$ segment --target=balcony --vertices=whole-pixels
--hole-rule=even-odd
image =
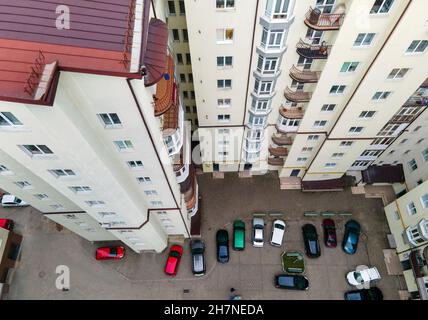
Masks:
[[[273,135],[272,138],[273,143],[279,146],[290,145],[292,145],[293,141],[293,139],[292,138],[287,136],[288,135],[281,134],[279,135]]]
[[[269,152],[272,156],[277,157],[286,157],[288,154],[288,149],[283,147],[270,147],[269,150]]]
[[[298,103],[302,103],[309,102],[312,96],[312,94],[311,92],[299,91],[293,91],[288,87],[287,87],[284,92],[284,95],[287,100]]]
[[[275,158],[268,158],[268,164],[272,166],[281,166],[281,167],[283,166],[285,162],[283,158],[277,157],[273,157]]]
[[[321,73],[321,72],[317,71],[301,70],[296,67],[295,68],[294,64],[290,70],[290,77],[296,81],[300,83],[317,83],[320,77]]]
[[[345,9],[344,5],[338,7],[335,13],[327,14],[323,13],[317,8],[313,9],[311,6],[306,16],[305,24],[312,29],[320,31],[324,31],[339,30],[344,20],[345,14]]]
[[[155,96],[153,94],[155,116],[159,116],[169,111],[172,107],[178,103],[178,94],[177,85],[174,80],[174,62],[173,58],[169,55],[167,59],[167,64],[165,68],[164,74],[161,80],[157,83]]]
[[[280,115],[284,118],[291,119],[302,119],[304,114],[304,112],[302,108],[301,107],[295,108],[287,108],[281,107],[279,110]]]
[[[313,45],[306,43],[305,43],[301,38],[299,42],[296,46],[297,53],[301,56],[308,59],[327,59],[330,52],[332,46],[328,45],[325,44],[325,40],[321,45]]]
[[[168,149],[169,156],[177,154],[181,149],[183,145],[184,127],[184,112],[180,104],[174,104],[172,108],[163,115],[163,134],[164,142]]]

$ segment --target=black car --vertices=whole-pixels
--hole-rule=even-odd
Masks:
[[[308,257],[313,258],[319,257],[321,254],[317,231],[314,225],[310,224],[305,224],[302,228],[304,243],[305,247],[305,251]]]
[[[216,234],[217,248],[217,261],[221,263],[227,263],[229,260],[229,240],[228,231],[223,229],[219,229]]]
[[[205,245],[203,241],[199,240],[192,240],[190,244],[192,260],[192,271],[195,276],[200,276],[204,275],[206,270],[205,259]]]
[[[344,294],[345,300],[355,300],[359,301],[376,300],[383,300],[383,295],[380,289],[376,287],[372,287],[374,288],[349,291]]]
[[[275,287],[280,289],[301,290],[308,290],[309,286],[309,282],[307,278],[305,276],[299,275],[285,274],[275,275]]]

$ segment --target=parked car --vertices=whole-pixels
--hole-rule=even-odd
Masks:
[[[245,248],[245,224],[244,222],[240,220],[235,220],[233,226],[233,249],[236,250],[244,250]]]
[[[217,250],[217,261],[221,263],[227,263],[229,260],[229,240],[228,231],[223,229],[219,229],[216,234]]]
[[[342,243],[342,248],[345,253],[350,254],[355,254],[357,250],[359,239],[359,237],[361,230],[360,224],[357,221],[353,220],[349,220],[345,225],[345,230],[344,237]]]
[[[357,271],[357,270],[349,272],[346,277],[349,284],[355,286],[361,285],[368,284],[371,282],[381,279],[380,273],[376,267],[367,268],[362,270]]]
[[[271,245],[279,247],[282,245],[283,238],[286,226],[286,224],[283,220],[279,220],[279,219],[274,221],[272,227],[272,231],[270,243]]]
[[[282,289],[301,290],[308,290],[309,288],[309,283],[308,279],[304,276],[300,275],[282,274],[275,276],[275,287],[278,288]]]
[[[13,220],[9,219],[0,219],[0,228],[6,229],[12,231],[14,227],[14,223]]]
[[[205,258],[205,245],[203,241],[199,240],[192,240],[190,244],[192,260],[192,271],[195,276],[202,276],[204,275],[206,271]]]
[[[264,222],[263,218],[253,218],[252,223],[252,242],[254,247],[263,247],[264,243]]]
[[[123,258],[125,254],[125,248],[122,246],[114,246],[112,247],[101,247],[96,250],[96,260],[119,260]]]
[[[29,204],[20,199],[13,195],[3,195],[2,200],[1,198],[1,203],[3,207],[15,207],[24,206],[28,206]]]
[[[346,292],[344,296],[346,301],[347,300],[356,300],[360,301],[375,300],[383,300],[383,295],[382,291],[378,288],[376,287],[372,287],[374,288],[367,289],[355,290]]]
[[[315,258],[320,256],[321,254],[317,231],[314,225],[310,224],[305,224],[302,228],[304,242],[306,255],[311,258]]]
[[[324,233],[324,242],[326,246],[327,247],[332,248],[336,248],[337,246],[337,240],[335,222],[331,219],[324,219],[322,224]]]
[[[166,263],[164,270],[164,271],[167,275],[172,277],[176,276],[183,252],[183,247],[179,245],[172,245],[170,249]]]

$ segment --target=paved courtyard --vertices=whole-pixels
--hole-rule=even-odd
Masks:
[[[167,252],[160,254],[146,253],[138,255],[129,250],[124,260],[120,261],[97,262],[93,257],[96,246],[65,230],[59,232],[53,224],[31,208],[1,210],[1,216],[12,217],[17,223],[17,231],[24,235],[21,264],[14,274],[9,299],[226,299],[232,286],[246,299],[343,299],[343,292],[352,289],[345,280],[346,273],[361,264],[378,267],[383,279],[376,285],[382,290],[386,299],[398,299],[398,278],[387,275],[381,250],[387,247],[386,235],[388,231],[381,200],[367,199],[360,195],[352,195],[350,191],[329,193],[304,193],[292,190],[279,190],[278,178],[267,176],[240,179],[234,174],[228,174],[225,179],[213,180],[210,175],[198,176],[203,201],[202,234],[207,246],[207,274],[200,279],[191,275],[190,256],[187,241],[179,273],[175,279],[167,279],[162,272]],[[353,218],[361,223],[363,233],[357,253],[352,256],[346,255],[340,248],[330,249],[321,244],[321,257],[317,259],[306,259],[306,274],[310,282],[310,290],[303,292],[278,290],[273,287],[273,275],[281,272],[280,255],[285,250],[303,250],[301,227],[306,221],[315,224],[321,239],[321,217],[304,218],[303,211],[351,211]],[[256,212],[281,212],[287,224],[282,248],[275,248],[266,243],[264,248],[253,248],[250,243],[251,213]],[[224,227],[231,232],[233,219],[243,219],[247,226],[247,240],[245,252],[231,251],[230,263],[224,265],[218,264],[215,258],[215,231]],[[58,291],[55,287],[55,268],[59,265],[67,265],[71,272],[71,289],[67,292]],[[335,217],[339,243],[343,235],[344,224],[348,218]],[[272,222],[266,218],[267,228],[265,235],[269,236]]]

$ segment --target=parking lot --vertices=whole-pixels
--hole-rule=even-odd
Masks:
[[[210,175],[198,176],[200,191],[203,197],[202,235],[206,244],[207,272],[203,278],[197,278],[192,275],[188,241],[184,244],[185,250],[177,277],[169,280],[163,273],[167,250],[161,254],[146,253],[139,255],[129,252],[123,261],[96,262],[93,256],[96,246],[66,231],[57,231],[54,225],[29,208],[21,209],[3,210],[2,216],[8,216],[17,221],[17,231],[24,235],[21,265],[15,274],[8,299],[223,299],[228,298],[230,288],[234,287],[244,299],[343,299],[344,292],[353,289],[346,283],[345,274],[361,264],[377,267],[383,277],[377,285],[383,292],[386,299],[398,299],[398,279],[387,275],[382,252],[387,246],[386,236],[388,229],[381,200],[367,199],[360,195],[352,195],[350,191],[329,193],[304,193],[292,190],[279,190],[277,177],[269,176],[240,179],[232,173],[223,179],[213,180]],[[340,247],[345,223],[349,217],[335,217],[339,246],[334,249],[326,248],[321,241],[321,257],[314,259],[306,258],[306,275],[309,279],[310,290],[302,292],[274,289],[273,276],[282,272],[280,256],[283,251],[294,250],[304,251],[301,230],[301,226],[307,222],[313,223],[317,228],[321,240],[322,232],[321,225],[322,217],[304,217],[303,211],[352,211],[352,218],[360,222],[363,231],[357,253],[351,256],[344,253]],[[277,248],[265,243],[263,248],[251,247],[251,216],[253,212],[280,212],[287,225],[282,248]],[[235,219],[246,221],[246,249],[241,252],[231,251],[230,262],[223,265],[216,262],[215,233],[219,228],[227,228],[232,239],[232,224]],[[55,287],[55,267],[61,264],[69,266],[71,273],[71,287],[69,292],[58,291]],[[269,238],[272,218],[267,216],[265,237]]]

